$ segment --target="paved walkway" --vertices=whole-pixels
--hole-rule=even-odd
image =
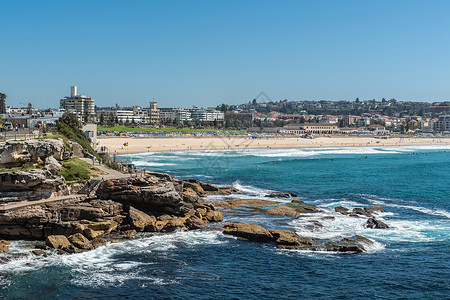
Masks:
[[[72,199],[81,201],[87,198],[87,195],[79,194],[71,194],[69,195],[61,196],[50,198],[33,201],[23,201],[11,204],[8,204],[0,205],[0,213],[3,213],[9,211],[16,210],[21,208],[28,207],[50,203],[60,201]]]
[[[111,169],[104,165],[100,164],[97,161],[93,166],[99,169],[103,172],[107,174],[108,175],[99,175],[99,178],[107,179],[111,179],[118,178],[127,177],[127,174],[122,173],[118,171]],[[92,165],[92,159],[88,158],[80,158],[84,161]]]

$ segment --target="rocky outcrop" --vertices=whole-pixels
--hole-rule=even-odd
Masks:
[[[211,222],[222,222],[223,214],[215,209],[212,205],[204,202],[198,195],[203,192],[198,189],[196,193],[191,189],[192,193],[187,197],[180,187],[180,182],[167,174],[151,173],[147,176],[138,178],[123,178],[104,181],[96,192],[100,198],[90,198],[83,200],[87,196],[80,196],[76,199],[25,208],[0,214],[0,237],[19,239],[45,239],[49,236],[58,235],[78,237],[78,240],[82,240],[81,235],[88,240],[93,240],[113,234],[127,232],[131,230],[142,231],[165,232],[177,230],[196,229],[205,227]],[[85,249],[81,244],[71,241],[77,249]],[[213,189],[210,185],[208,189]]]
[[[368,219],[365,227],[367,228],[378,229],[385,229],[389,228],[389,226],[383,222],[372,217]]]
[[[53,175],[48,170],[34,169],[27,172],[23,171],[4,172],[0,173],[0,202],[29,200],[33,200],[45,198],[48,198],[55,195],[64,195],[69,193],[69,189],[61,176]]]
[[[66,144],[69,148],[73,155],[74,156],[81,158],[85,157],[86,150],[84,150],[84,149],[79,143],[72,141],[68,140]]]
[[[273,235],[266,229],[261,225],[245,223],[231,223],[225,225],[223,229],[223,233],[236,236],[242,239],[251,240],[249,241],[266,242],[273,241],[274,239]]]
[[[233,200],[211,203],[217,208],[229,208],[236,207],[241,205],[250,206],[261,207],[272,206],[278,203],[278,202],[271,201],[259,199],[235,199],[237,200]]]
[[[45,161],[48,157],[53,157],[58,161],[70,158],[70,152],[66,150],[62,139],[48,139],[44,140],[13,141],[4,142],[0,142],[0,167],[19,165],[28,162],[40,163]]]
[[[278,248],[289,249],[309,250],[314,251],[324,251],[345,252],[354,253],[365,252],[369,246],[373,244],[371,240],[357,235],[332,241],[300,236],[294,232],[289,230],[268,230],[261,225],[245,223],[231,223],[224,226],[223,233],[235,236],[242,239],[259,242],[276,242]]]
[[[371,206],[369,207],[364,207],[364,210],[367,214],[372,215],[374,213],[384,212],[385,210],[384,211],[383,207],[379,206]]]

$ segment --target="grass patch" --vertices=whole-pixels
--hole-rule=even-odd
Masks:
[[[5,172],[22,171],[28,171],[32,169],[41,169],[43,168],[41,165],[29,163],[25,163],[20,166],[8,168],[0,168],[0,172]]]
[[[143,127],[121,126],[116,126],[110,127],[102,126],[98,126],[98,131],[105,131],[128,132],[181,132],[185,133],[194,132],[210,132],[214,131],[221,132],[227,131],[228,132],[232,131],[233,132],[246,133],[246,130],[230,130],[216,129],[208,128],[198,129],[188,128],[166,127],[162,128],[150,127]]]
[[[90,178],[102,172],[96,168],[88,163],[78,158],[73,158],[66,161],[61,162],[62,168],[61,175],[67,182],[76,183],[81,183],[86,182]]]

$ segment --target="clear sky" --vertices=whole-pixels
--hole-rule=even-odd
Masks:
[[[205,1],[99,1],[37,1],[5,0],[0,2],[0,92],[8,94],[7,105],[17,105],[21,102],[33,102],[36,107],[58,107],[60,98],[69,95],[71,85],[77,85],[79,93],[93,97],[98,106],[115,105],[145,105],[154,98],[161,107],[174,106],[215,106],[221,103],[240,103],[251,100],[263,91],[273,100],[341,100],[394,98],[398,100],[439,101],[450,99],[450,1],[382,1],[322,1],[209,0]]]

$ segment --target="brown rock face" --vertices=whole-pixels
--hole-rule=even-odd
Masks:
[[[135,207],[130,207],[128,216],[130,223],[132,227],[133,228],[138,231],[144,231],[145,228],[150,226],[152,225],[156,222],[156,218],[152,215],[151,216],[141,211],[134,208]]]
[[[84,236],[80,233],[76,233],[76,234],[69,236],[68,239],[74,246],[80,249],[86,249],[84,250],[92,249],[92,247],[89,240]]]
[[[277,205],[276,207],[266,210],[266,213],[270,215],[285,216],[293,217],[297,217],[300,216],[301,213],[297,211],[293,208],[282,205]]]
[[[231,223],[224,226],[223,233],[226,234],[237,236],[237,237],[253,241],[264,242],[268,242],[273,241],[273,237],[271,233],[261,225],[245,223]]]
[[[72,248],[72,245],[65,235],[52,235],[50,236],[48,236],[46,240],[46,245],[52,248],[56,249],[67,250]]]
[[[269,230],[270,232],[273,236],[277,244],[278,249],[279,248],[283,248],[287,249],[300,248],[302,244],[300,241],[299,237],[295,232],[288,230]]]

